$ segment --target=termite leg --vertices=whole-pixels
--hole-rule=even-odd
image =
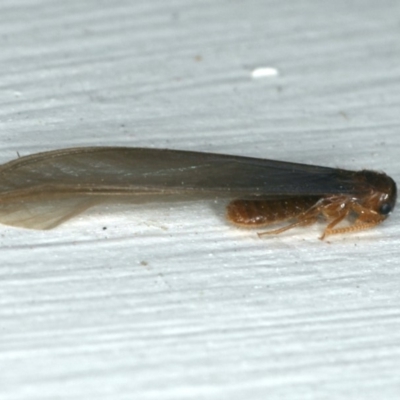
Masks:
[[[258,233],[258,236],[261,237],[265,235],[274,234],[279,234],[296,227],[299,226],[305,226],[310,225],[316,222],[318,218],[318,214],[320,213],[320,207],[314,207],[313,205],[313,207],[304,213],[302,215],[298,216],[296,221],[284,227],[273,230],[261,232]]]
[[[323,234],[321,238],[322,239],[328,235],[340,234],[343,233],[354,232],[368,229],[373,227],[382,222],[384,218],[376,212],[362,206],[356,203],[353,203],[348,207],[347,212],[337,218],[328,225]],[[353,225],[347,227],[339,228],[333,228],[340,222],[348,215],[350,210],[359,215]]]
[[[321,237],[319,238],[322,240],[327,236],[333,234],[335,234],[337,230],[342,229],[346,229],[348,228],[343,228],[333,229],[334,227],[346,218],[349,212],[348,210],[343,210],[346,212],[344,212],[339,216],[329,223],[325,229]]]
[[[328,235],[332,235],[344,233],[355,232],[363,230],[369,229],[379,224],[379,222],[375,222],[373,223],[356,223],[348,227],[338,228],[333,229],[329,232],[328,233],[324,233],[324,236]]]

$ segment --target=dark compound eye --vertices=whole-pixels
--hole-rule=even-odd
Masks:
[[[388,203],[384,203],[380,206],[379,211],[379,213],[382,215],[388,215],[392,210],[392,208],[390,204]]]

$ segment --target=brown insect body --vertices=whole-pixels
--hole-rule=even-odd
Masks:
[[[0,166],[0,223],[34,229],[50,229],[95,205],[109,201],[116,202],[127,201],[135,203],[139,198],[154,201],[166,196],[180,196],[187,200],[224,198],[230,201],[227,216],[232,223],[247,227],[258,227],[289,221],[288,225],[265,233],[279,233],[296,226],[313,224],[321,215],[329,221],[323,236],[365,229],[376,225],[385,219],[395,206],[397,191],[395,183],[387,174],[364,170],[359,172],[278,161],[207,153],[157,149],[110,147],[88,147],[50,151],[20,158]],[[336,226],[350,214],[355,215],[355,221],[348,227]]]
[[[393,180],[383,173],[379,173],[372,171],[364,170],[353,174],[359,190],[354,190],[354,196],[346,195],[306,196],[297,196],[268,200],[235,200],[229,203],[227,210],[227,218],[235,224],[245,227],[261,227],[290,220],[294,221],[281,228],[259,233],[259,237],[269,234],[278,234],[297,226],[305,226],[315,223],[321,215],[329,222],[321,238],[334,234],[352,232],[370,228],[383,221],[394,207],[397,195],[397,189]],[[336,226],[352,213],[357,217],[352,225],[338,228]]]

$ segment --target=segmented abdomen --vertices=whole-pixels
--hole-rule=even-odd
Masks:
[[[311,196],[307,196],[303,197],[296,197],[284,199],[258,200],[235,200],[229,203],[227,207],[227,218],[232,222],[239,225],[250,226],[255,226],[266,225],[287,220],[298,217],[300,214],[305,212],[318,202],[321,197]]]

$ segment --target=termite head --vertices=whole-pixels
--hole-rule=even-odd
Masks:
[[[362,197],[360,204],[364,207],[370,209],[378,214],[384,219],[392,212],[395,206],[397,197],[397,186],[393,179],[384,173],[366,170],[361,171],[356,173],[357,177],[357,180],[360,184],[360,188],[365,193]]]

